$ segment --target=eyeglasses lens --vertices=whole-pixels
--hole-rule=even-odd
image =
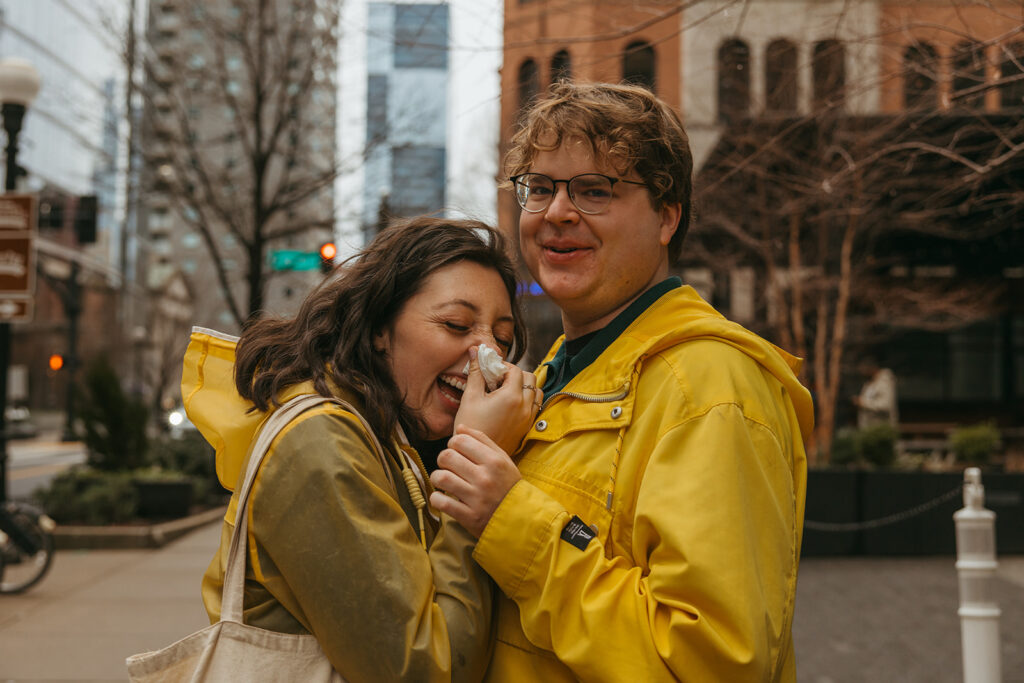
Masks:
[[[569,191],[570,197],[578,209],[585,213],[598,213],[606,208],[611,200],[612,192],[612,181],[603,175],[593,174],[585,174],[574,177],[569,184]]]
[[[607,207],[611,199],[613,181],[608,177],[598,174],[584,174],[573,177],[568,183],[568,191],[571,201],[581,212],[591,214],[600,212]],[[543,174],[528,173],[519,176],[515,182],[517,199],[521,207],[527,211],[536,213],[545,210],[550,204],[556,192],[556,181]]]

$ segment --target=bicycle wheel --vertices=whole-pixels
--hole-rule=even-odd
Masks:
[[[0,513],[5,518],[0,521],[0,593],[20,593],[39,582],[50,569],[54,552],[54,542],[51,532],[55,523],[37,508],[24,503],[8,502]]]

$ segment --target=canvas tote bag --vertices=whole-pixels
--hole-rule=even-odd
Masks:
[[[343,677],[334,669],[314,636],[278,633],[242,623],[247,530],[247,508],[252,485],[261,462],[274,438],[298,414],[323,402],[337,402],[365,422],[356,410],[343,401],[315,395],[301,395],[292,399],[273,412],[261,430],[253,446],[237,505],[237,514],[226,565],[220,621],[192,634],[161,650],[133,655],[125,660],[132,683],[178,683],[288,681],[345,683]],[[371,430],[371,439],[377,441]]]

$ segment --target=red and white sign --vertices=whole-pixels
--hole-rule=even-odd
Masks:
[[[35,287],[35,260],[34,239],[37,225],[36,196],[27,194],[0,194],[0,323],[21,320],[30,320],[32,315],[32,299]]]

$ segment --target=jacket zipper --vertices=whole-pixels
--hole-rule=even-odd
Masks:
[[[629,392],[629,381],[621,388],[619,393],[612,395],[600,395],[584,394],[577,392],[559,391],[544,399],[541,410],[554,398],[558,396],[567,396],[581,400],[598,403],[602,403],[613,402],[625,398]]]

